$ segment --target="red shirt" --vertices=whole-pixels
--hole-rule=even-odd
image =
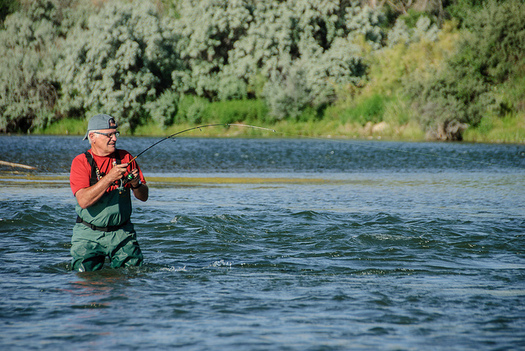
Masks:
[[[76,156],[72,162],[70,176],[70,183],[71,189],[74,195],[79,190],[90,186],[91,167],[84,153]],[[91,149],[87,151],[92,154],[94,160],[102,175],[107,174],[113,167],[113,162],[115,158],[111,156],[98,156],[93,154]],[[117,150],[122,164],[129,162],[133,158],[130,153],[124,150]],[[128,172],[135,168],[139,169],[139,175],[141,182],[145,184],[146,182],[142,173],[135,160],[127,168]],[[119,185],[118,181],[106,190],[108,192],[117,189]],[[131,187],[129,182],[125,187]]]

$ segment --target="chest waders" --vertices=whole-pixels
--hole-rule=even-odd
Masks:
[[[76,212],[78,216],[77,223],[82,223],[95,230],[110,231],[115,230],[124,225],[130,220],[132,209],[130,192],[129,188],[123,188],[122,181],[119,188],[105,193],[95,204],[85,209],[81,208],[77,203],[76,208]],[[101,178],[101,174],[91,154],[88,152],[85,153],[88,162],[91,166],[90,186],[94,185]],[[115,158],[117,165],[122,162],[115,151]]]
[[[112,267],[116,268],[125,265],[137,266],[142,264],[143,257],[137,240],[133,225],[130,221],[132,210],[131,198],[129,188],[124,188],[121,179],[119,188],[105,192],[101,198],[94,204],[84,209],[77,204],[75,209],[78,216],[73,232],[71,252],[73,259],[71,269],[79,271],[91,271],[101,269],[106,256],[110,257]],[[85,155],[91,167],[90,186],[96,184],[102,176],[91,154],[87,151]],[[121,163],[118,151],[114,154],[117,165]]]

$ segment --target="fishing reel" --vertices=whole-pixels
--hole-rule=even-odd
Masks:
[[[123,186],[127,184],[132,181],[132,180],[136,178],[132,175],[134,174],[128,173],[128,174],[124,176],[121,180],[122,180],[122,184]]]
[[[132,181],[135,177],[134,178],[133,174],[129,173],[121,179],[120,178],[119,183],[118,190],[120,195],[122,195],[124,193],[125,189],[125,185]]]

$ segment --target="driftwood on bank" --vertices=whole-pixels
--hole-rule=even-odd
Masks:
[[[0,165],[10,166],[12,167],[28,169],[32,170],[36,170],[36,167],[34,167],[17,163],[9,162],[0,160]]]

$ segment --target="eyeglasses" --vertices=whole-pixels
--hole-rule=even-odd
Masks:
[[[117,139],[119,137],[120,133],[118,131],[110,133],[105,133],[93,131],[93,133],[103,135],[111,139],[114,135]]]

